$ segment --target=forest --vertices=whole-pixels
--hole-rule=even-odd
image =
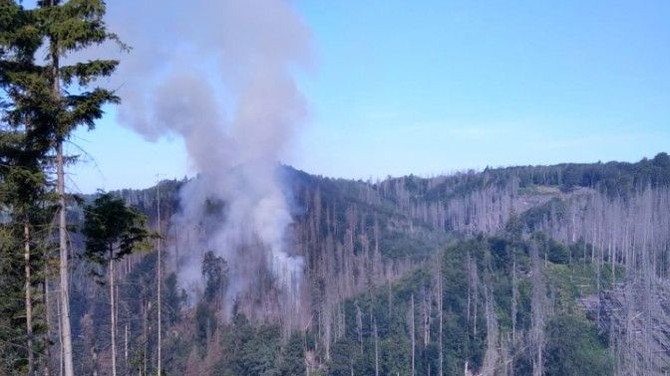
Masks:
[[[64,150],[78,127],[94,131],[106,108],[124,99],[98,83],[116,71],[119,60],[73,59],[80,52],[107,42],[126,52],[130,48],[105,26],[103,0],[38,1],[30,10],[17,1],[0,1],[0,375],[466,375],[665,375],[670,370],[670,157],[665,151],[639,161],[488,168],[430,177],[407,176],[365,181],[318,176],[272,161],[268,164],[238,163],[217,176],[207,169],[191,179],[159,181],[154,187],[77,195],[66,189],[67,172],[79,159]],[[212,188],[228,187],[225,195],[201,194]]]

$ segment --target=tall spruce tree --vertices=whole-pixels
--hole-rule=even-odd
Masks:
[[[40,0],[37,4],[34,14],[40,33],[47,42],[48,56],[44,71],[51,90],[49,99],[51,126],[51,146],[55,154],[56,188],[59,209],[58,214],[59,246],[60,261],[59,266],[60,283],[61,339],[63,346],[65,376],[74,376],[70,317],[67,227],[66,219],[65,160],[63,145],[77,127],[86,126],[90,129],[94,128],[96,120],[102,117],[104,104],[118,103],[119,99],[112,91],[98,87],[91,87],[98,78],[112,74],[119,62],[115,60],[89,60],[85,62],[75,62],[69,65],[62,64],[63,57],[72,55],[78,51],[110,41],[117,42],[122,49],[126,47],[118,41],[115,34],[109,32],[103,19],[106,11],[106,3],[101,0],[72,0],[64,2],[57,0]]]
[[[114,60],[92,60],[65,65],[61,64],[62,57],[110,40],[118,43],[118,38],[107,30],[103,19],[106,9],[105,2],[100,0],[72,0],[64,2],[57,0],[39,0],[35,9],[26,10],[16,1],[0,0],[0,64],[0,85],[15,90],[5,97],[4,108],[11,108],[5,121],[16,131],[17,124],[23,124],[26,134],[32,132],[39,136],[31,139],[38,142],[28,148],[30,138],[16,141],[16,145],[23,145],[27,154],[34,145],[41,151],[45,147],[55,155],[56,189],[58,204],[60,299],[60,324],[63,349],[65,376],[74,375],[72,355],[68,282],[68,252],[66,220],[65,163],[63,144],[77,127],[84,125],[91,129],[103,114],[102,107],[108,103],[116,103],[119,99],[111,91],[97,87],[90,88],[97,78],[110,75],[119,63]],[[34,54],[45,42],[48,53],[45,65],[34,65]],[[43,178],[23,170],[11,169],[13,180]]]

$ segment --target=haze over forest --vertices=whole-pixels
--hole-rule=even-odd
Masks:
[[[668,98],[670,42],[670,6],[658,0],[631,4],[473,4],[340,1],[336,4],[278,0],[201,0],[190,2],[72,0],[0,1],[0,375],[482,375],[662,375],[670,372],[670,158],[666,150],[670,136]]]

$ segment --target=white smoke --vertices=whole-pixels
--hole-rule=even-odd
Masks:
[[[210,249],[227,260],[230,268],[230,286],[227,299],[231,302],[254,286],[255,274],[264,268],[271,271],[278,286],[295,302],[297,298],[304,267],[302,258],[294,253],[286,238],[287,229],[292,221],[287,201],[276,176],[279,160],[296,131],[307,119],[306,103],[295,83],[293,71],[309,67],[309,31],[287,0],[261,0],[127,1],[109,3],[109,27],[134,49],[130,54],[121,57],[122,63],[117,74],[119,93],[123,100],[118,111],[119,121],[151,140],[166,136],[182,138],[198,178],[192,180],[180,191],[181,211],[174,219],[175,231],[188,233],[190,249],[182,250],[178,277],[184,286],[200,282],[202,253]],[[205,203],[223,202],[224,216],[208,216]]]

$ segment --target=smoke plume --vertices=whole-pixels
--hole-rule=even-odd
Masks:
[[[120,123],[132,128],[149,140],[165,137],[178,137],[183,139],[197,177],[186,184],[180,193],[181,210],[173,219],[173,225],[182,238],[177,276],[184,287],[200,284],[202,252],[210,250],[227,259],[229,270],[229,285],[226,295],[227,309],[264,286],[259,280],[259,273],[268,272],[271,287],[279,291],[277,301],[297,305],[304,260],[294,250],[286,236],[291,217],[286,197],[276,175],[279,160],[296,131],[305,121],[307,113],[305,100],[296,86],[293,75],[296,70],[309,68],[309,31],[287,0],[227,0],[154,1],[120,1],[109,4],[109,27],[134,49],[122,61],[118,74],[119,95],[124,99],[118,110]],[[222,208],[217,215],[212,214],[212,207],[218,205]]]

